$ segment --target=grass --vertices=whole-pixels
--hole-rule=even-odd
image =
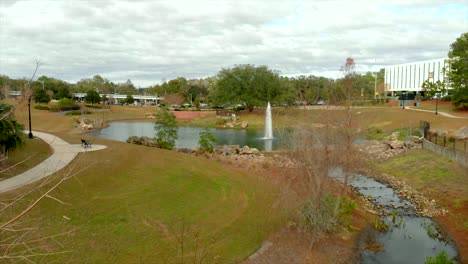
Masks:
[[[77,181],[68,182],[54,193],[55,197],[69,204],[63,206],[52,200],[46,200],[33,210],[26,220],[35,219],[41,224],[41,235],[48,235],[78,228],[72,239],[63,241],[67,248],[76,250],[76,256],[71,263],[131,263],[141,261],[145,263],[164,257],[177,255],[177,243],[173,240],[179,233],[183,222],[193,230],[197,230],[203,239],[210,247],[210,254],[217,257],[220,263],[235,263],[246,257],[259,247],[266,236],[283,222],[282,213],[274,212],[271,206],[274,198],[275,189],[272,185],[238,171],[228,169],[222,164],[205,159],[159,149],[103,140],[98,140],[94,144],[103,143],[110,147],[106,150],[84,154],[79,161],[78,168],[95,161],[99,163],[77,176]],[[194,241],[187,239],[186,251],[189,259],[194,252]],[[63,216],[72,219],[67,221]]]
[[[24,172],[33,167],[37,165],[49,157],[52,153],[52,152],[48,144],[38,138],[30,139],[29,140],[26,135],[24,137],[25,145],[19,149],[13,152],[9,155],[8,159],[3,162],[0,162],[0,172],[12,166],[12,168],[0,173],[0,178],[4,179],[12,177]]]
[[[197,246],[208,247],[209,256],[216,259],[218,263],[238,263],[258,249],[267,236],[284,223],[286,215],[272,207],[276,193],[276,187],[252,175],[227,167],[223,164],[203,158],[186,155],[175,152],[101,139],[96,139],[94,143],[109,146],[105,150],[86,153],[77,160],[77,168],[82,168],[94,161],[99,163],[79,174],[74,181],[67,182],[54,192],[54,197],[68,204],[62,205],[51,199],[44,200],[23,220],[33,221],[41,226],[40,237],[79,228],[60,242],[68,249],[76,250],[70,263],[149,263],[162,261],[169,258],[169,263],[181,261],[173,258],[178,254],[179,245],[176,238],[181,234],[182,225],[188,226],[192,230],[185,240],[185,249],[186,261],[190,261],[195,254]],[[80,132],[73,128],[73,117],[32,109],[33,129],[51,132],[71,143],[79,142]],[[138,108],[127,114],[121,113],[106,113],[107,117],[119,119],[142,112]],[[27,117],[21,104],[17,109],[16,117],[24,123]],[[192,235],[196,232],[200,235],[197,239]]]

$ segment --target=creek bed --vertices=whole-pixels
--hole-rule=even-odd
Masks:
[[[375,232],[369,233],[362,237],[361,246],[365,247],[364,244],[375,243],[382,245],[382,249],[375,252],[367,249],[364,249],[361,255],[361,263],[399,264],[404,263],[425,263],[428,256],[436,256],[444,250],[447,257],[451,259],[457,257],[458,253],[453,243],[438,231],[438,225],[430,218],[418,216],[415,209],[415,204],[411,201],[400,197],[394,189],[367,176],[363,175],[354,175],[349,178],[349,183],[352,187],[354,191],[368,198],[384,215],[379,218],[388,227],[388,231],[384,232]],[[330,176],[342,182],[343,182],[343,174],[341,169],[334,169],[330,171]]]

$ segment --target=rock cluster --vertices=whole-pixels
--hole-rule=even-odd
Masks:
[[[127,143],[131,143],[134,144],[147,146],[152,147],[159,147],[159,145],[156,139],[155,138],[151,138],[144,136],[140,137],[136,136],[132,136],[127,139]]]
[[[381,174],[374,177],[386,183],[392,187],[398,194],[401,198],[412,201],[415,205],[416,213],[421,216],[430,217],[447,214],[448,210],[445,209],[438,206],[435,200],[431,200],[424,196],[424,195],[413,188],[403,180],[399,180],[393,176],[385,174]]]
[[[367,154],[373,159],[381,161],[382,160],[386,160],[394,156],[402,153],[409,149],[418,148],[422,147],[420,138],[415,136],[409,136],[405,141],[395,140],[389,140],[379,141],[375,140],[367,141],[357,145],[358,150]],[[392,134],[388,139],[398,138],[398,135]]]
[[[105,124],[103,120],[101,119],[95,119],[91,120],[87,118],[75,118],[75,126],[81,129],[87,131],[92,130],[96,128],[102,128],[104,125]]]
[[[239,145],[225,145],[221,146],[217,146],[213,149],[215,154],[219,154],[227,156],[232,155],[257,155],[261,152],[259,150],[255,148],[251,148],[247,146],[240,147]]]
[[[222,127],[227,128],[234,128],[239,127],[243,129],[247,128],[248,127],[248,123],[247,121],[243,121],[241,122],[228,122]]]
[[[145,117],[148,118],[153,118],[154,119],[156,114],[154,113],[147,112],[149,113],[145,113]]]
[[[468,139],[468,126],[464,126],[466,127],[463,127],[459,129],[455,132],[455,138],[458,139],[462,140],[467,139]]]

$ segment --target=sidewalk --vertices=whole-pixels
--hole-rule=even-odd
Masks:
[[[439,115],[451,118],[466,119],[468,119],[468,117],[465,117],[457,116],[444,112],[438,111],[438,113]],[[435,111],[431,110],[418,109],[410,107],[411,106],[405,106],[405,109],[407,109],[415,111],[427,112],[434,113],[435,115]]]
[[[0,181],[0,193],[6,192],[28,184],[30,184],[46,177],[62,169],[67,165],[81,152],[94,151],[104,149],[107,147],[103,145],[92,145],[92,148],[85,149],[79,144],[70,144],[58,137],[47,133],[33,131],[33,135],[43,140],[51,146],[53,153],[50,157],[38,165],[27,171],[16,176]]]

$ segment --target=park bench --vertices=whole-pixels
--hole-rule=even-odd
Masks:
[[[92,143],[84,139],[81,139],[81,144],[82,142],[81,146],[86,149],[87,148],[91,148]]]

